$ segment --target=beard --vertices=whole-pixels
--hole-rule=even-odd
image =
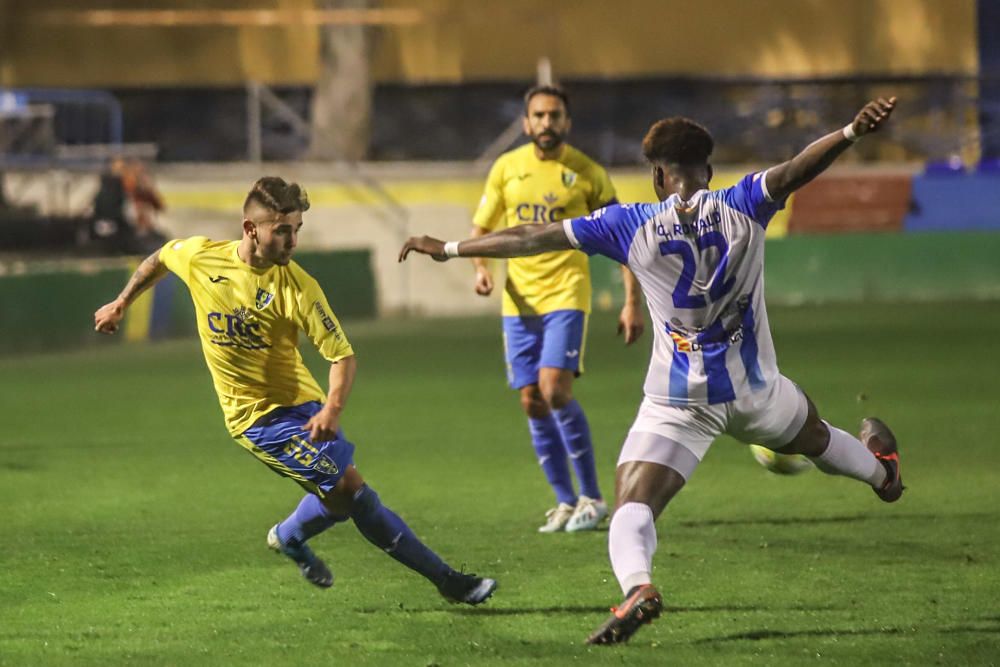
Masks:
[[[540,149],[546,151],[558,148],[564,141],[566,135],[549,130],[531,135],[532,142]]]

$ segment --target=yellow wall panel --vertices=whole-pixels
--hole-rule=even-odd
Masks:
[[[932,72],[977,73],[976,0],[738,0],[692,3],[676,0],[555,0],[545,3],[529,0],[380,0],[383,9],[419,9],[426,18],[422,24],[380,29],[375,43],[374,70],[377,81],[417,83],[532,79],[540,56],[551,58],[557,78],[704,75],[802,77],[877,73],[916,74]],[[0,0],[0,86],[131,86],[238,85],[250,78],[272,84],[309,84],[316,79],[318,37],[316,28],[141,27],[56,27],[39,24],[38,13],[50,9],[136,8],[151,9],[313,8],[313,0],[179,0],[136,3],[128,0]]]

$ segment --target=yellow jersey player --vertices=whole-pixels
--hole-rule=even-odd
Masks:
[[[571,392],[574,379],[583,372],[586,329],[592,300],[588,257],[576,249],[510,259],[507,264],[507,278],[503,296],[503,333],[509,385],[519,391],[537,458],[555,494],[557,506],[547,512],[541,532],[593,530],[609,513],[599,488],[589,427],[585,414]],[[581,216],[616,202],[615,191],[605,170],[587,156],[564,141],[571,127],[568,96],[556,86],[535,86],[525,94],[523,128],[531,142],[501,156],[491,168],[485,190],[473,220],[473,237],[521,225],[539,225]],[[626,300],[620,316],[619,333],[624,332],[627,345],[642,334],[643,319],[637,283],[628,268],[622,266]],[[485,296],[493,291],[493,279],[485,260],[475,259],[475,292]],[[572,460],[581,491],[577,496],[567,463]]]
[[[129,304],[170,270],[188,285],[194,304],[203,351],[231,436],[259,460],[279,474],[297,481],[307,492],[295,510],[268,531],[267,546],[293,559],[308,582],[324,588],[332,585],[334,575],[306,543],[311,537],[350,518],[363,536],[398,561],[429,579],[446,599],[476,605],[488,599],[497,585],[494,580],[457,572],[420,541],[402,519],[382,504],[377,493],[363,480],[353,463],[354,444],[347,440],[341,428],[341,417],[355,376],[356,364],[353,350],[317,281],[291,260],[304,213],[310,206],[305,192],[297,184],[266,176],[254,184],[243,205],[242,240],[215,242],[201,236],[171,241],[143,261],[118,297],[95,312],[95,330],[108,334],[116,332]],[[300,331],[305,333],[331,365],[326,394],[306,368],[297,348]]]

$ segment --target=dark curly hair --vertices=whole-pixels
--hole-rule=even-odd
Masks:
[[[642,142],[642,152],[646,159],[652,163],[668,164],[697,165],[706,164],[714,148],[714,141],[706,128],[690,119],[678,116],[660,120],[652,125]]]
[[[254,202],[269,210],[282,214],[286,214],[296,211],[307,211],[310,207],[309,199],[305,190],[297,183],[289,183],[279,177],[267,176],[261,178],[254,183],[245,200],[243,208],[245,212]]]

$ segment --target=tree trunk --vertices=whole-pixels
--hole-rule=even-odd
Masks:
[[[310,157],[321,160],[360,160],[366,157],[370,133],[373,87],[370,65],[374,27],[361,25],[326,25],[320,27],[319,77],[315,87],[312,106],[312,134]],[[368,9],[377,5],[377,0],[316,0],[316,8],[329,9],[349,8],[354,9]]]

